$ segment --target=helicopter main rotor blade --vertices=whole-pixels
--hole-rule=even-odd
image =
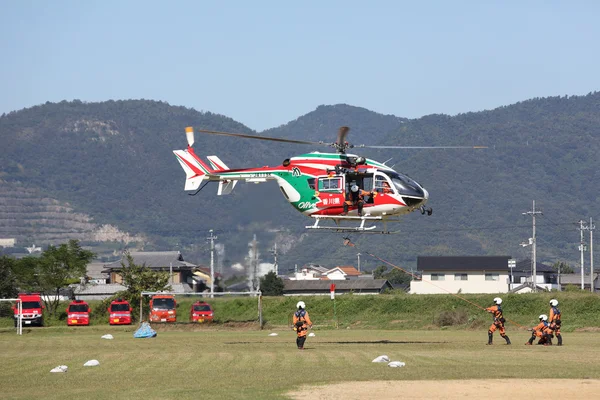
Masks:
[[[261,136],[237,133],[223,132],[219,131],[203,130],[200,129],[195,131],[208,134],[226,136],[253,139],[271,141],[287,143],[299,144],[312,145],[325,145],[329,146],[329,143],[321,142],[304,141],[298,140],[279,138]]]
[[[489,148],[486,146],[378,146],[360,145],[356,145],[355,148],[363,148],[386,149],[482,149]]]

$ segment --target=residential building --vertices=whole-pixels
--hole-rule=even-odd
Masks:
[[[563,291],[566,286],[574,286],[581,289],[581,274],[572,273],[574,274],[560,274],[560,284]],[[600,280],[599,275],[596,271],[594,274],[594,291],[600,291]],[[590,274],[584,274],[584,290],[590,290]]]
[[[420,256],[417,260],[417,270],[422,276],[421,280],[411,280],[410,292],[415,294],[462,293],[506,293],[509,288],[509,277],[508,260],[512,257],[506,256]]]
[[[529,292],[533,286],[532,282],[533,264],[531,259],[526,259],[516,263],[510,274],[509,278],[512,278],[510,285],[510,289],[512,292],[521,293]],[[551,266],[538,262],[536,264],[536,277],[535,282],[538,291],[553,290],[558,290],[557,274]]]
[[[119,292],[126,290],[126,287],[121,284],[88,284],[84,286],[82,285],[75,285],[73,292],[75,299],[80,300],[104,300],[113,296]]]
[[[332,280],[350,280],[357,279],[361,274],[357,269],[352,266],[339,266],[325,272],[324,275],[327,279]]]
[[[392,285],[385,279],[356,279],[352,280],[335,280],[335,295],[348,293],[365,295],[366,294],[380,294],[387,290],[393,289]],[[330,295],[330,287],[333,282],[325,280],[284,280],[284,296],[321,295]]]
[[[194,264],[184,261],[182,254],[178,251],[161,251],[159,252],[129,252],[133,259],[134,263],[139,265],[143,264],[147,267],[153,270],[167,272],[171,274],[171,284],[186,284],[190,286],[194,285],[193,271],[197,268]],[[120,272],[122,268],[122,261],[126,262],[123,255],[122,259],[105,265],[103,272],[110,274],[110,282],[121,284],[123,280]]]
[[[10,248],[14,247],[16,243],[16,239],[14,238],[0,238],[0,245],[1,247]]]
[[[315,265],[304,266],[300,271],[295,272],[293,276],[288,279],[292,280],[316,280],[327,279],[325,276],[328,270],[327,268]]]
[[[86,270],[86,275],[90,284],[108,284],[109,274],[106,272],[104,272],[106,268],[105,263],[95,263],[91,263],[87,265]]]

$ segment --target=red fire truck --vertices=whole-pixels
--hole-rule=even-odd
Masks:
[[[109,325],[118,325],[131,324],[131,313],[132,309],[129,303],[125,300],[119,298],[112,301],[108,309],[109,315]]]
[[[177,304],[175,299],[173,295],[161,294],[152,296],[150,303],[150,314],[149,316],[150,322],[176,322],[177,314],[177,309],[176,311]]]
[[[73,300],[69,305],[66,311],[67,313],[67,325],[71,326],[82,325],[89,325],[90,316],[91,310],[89,306],[85,301],[81,300]]]
[[[41,297],[39,293],[19,293],[18,298],[20,300],[22,309],[22,325],[27,325],[34,326],[32,325],[42,326],[44,325],[43,312],[44,306]],[[14,316],[14,326],[16,327],[18,323],[18,305],[13,306]]]

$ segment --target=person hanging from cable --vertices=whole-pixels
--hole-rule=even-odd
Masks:
[[[549,302],[551,307],[549,314],[549,328],[552,330],[558,341],[557,345],[562,347],[562,338],[560,330],[561,326],[561,312],[558,307],[558,300],[553,299]]]
[[[551,338],[552,340],[552,331],[549,327],[548,320],[548,315],[542,314],[538,317],[540,321],[538,325],[531,329],[532,335],[529,340],[525,345],[532,345],[535,339],[539,338],[537,345],[546,345],[544,346],[552,345]]]
[[[312,328],[312,324],[304,302],[300,301],[296,304],[297,310],[294,314],[293,319],[293,330],[296,331],[297,335],[296,343],[299,350],[303,350],[306,339],[308,329]]]
[[[502,299],[498,297],[493,299],[495,305],[492,306],[485,309],[488,312],[493,314],[493,322],[488,331],[488,341],[487,345],[493,345],[493,333],[498,329],[500,333],[501,337],[505,339],[507,345],[511,344],[510,338],[506,335],[504,326],[505,320],[503,316],[503,312],[501,307]]]

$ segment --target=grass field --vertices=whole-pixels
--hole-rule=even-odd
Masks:
[[[290,330],[277,330],[280,336],[268,337],[269,331],[249,331],[199,328],[192,330],[157,327],[158,337],[151,339],[132,339],[133,327],[93,327],[26,329],[22,338],[7,328],[0,330],[0,397],[14,399],[66,399],[74,398],[97,399],[133,398],[154,399],[231,398],[266,399],[285,398],[287,393],[304,385],[318,385],[340,382],[381,380],[500,379],[499,383],[508,378],[557,379],[562,378],[600,379],[600,335],[596,332],[577,332],[564,334],[564,347],[523,346],[529,336],[527,331],[508,331],[514,344],[507,347],[497,335],[495,346],[486,346],[487,331],[433,330],[423,331],[332,329],[314,331],[317,337],[309,338],[304,352],[295,349],[295,334]],[[407,363],[405,368],[390,368],[383,364],[370,363],[372,359],[382,354]],[[62,364],[69,365],[69,372],[62,374],[51,374],[49,369]],[[99,367],[82,367],[88,359],[99,359]],[[114,334],[115,340],[104,340],[99,337],[106,333]]]

